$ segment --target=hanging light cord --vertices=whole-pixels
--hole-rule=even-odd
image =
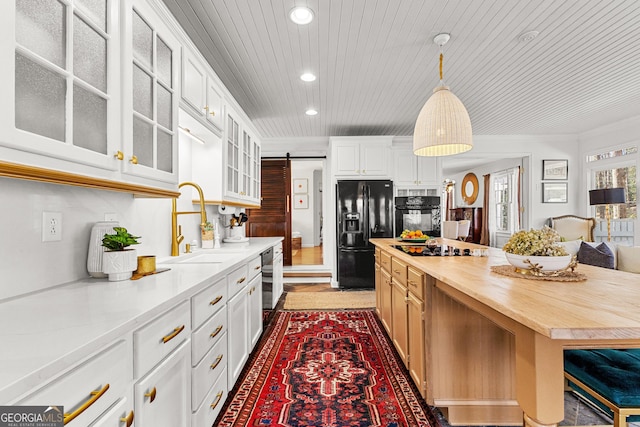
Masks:
[[[440,56],[439,71],[440,79],[441,84],[443,80],[443,54],[441,51]],[[441,48],[442,50],[442,47]]]

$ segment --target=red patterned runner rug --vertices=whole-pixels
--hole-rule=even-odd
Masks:
[[[368,310],[350,311],[320,311],[278,312],[269,333],[262,338],[260,348],[240,379],[236,392],[218,418],[216,426],[274,426],[300,427],[304,426],[333,427],[355,426],[362,427],[439,426],[438,422],[416,391],[388,338],[385,334],[373,311]]]

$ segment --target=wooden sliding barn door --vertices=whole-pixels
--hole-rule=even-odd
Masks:
[[[248,221],[247,235],[253,237],[261,237],[284,236],[283,245],[283,255],[284,265],[292,265],[291,241],[291,166],[289,158],[280,160],[261,160],[261,209],[247,209]]]

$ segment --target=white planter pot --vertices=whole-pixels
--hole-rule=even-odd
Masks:
[[[113,227],[116,227],[120,224],[116,221],[101,221],[94,224],[91,231],[88,253],[87,264],[87,269],[91,277],[98,278],[108,277],[104,274],[102,265],[103,261],[103,254],[105,249],[102,245],[102,240],[105,234],[114,232]]]
[[[105,251],[103,254],[103,272],[108,275],[110,281],[116,281],[127,280],[131,278],[132,272],[136,270],[137,266],[137,252],[134,248],[122,251]]]
[[[560,256],[528,256],[505,253],[507,260],[515,267],[524,270],[528,270],[532,266],[524,261],[527,260],[534,264],[538,264],[542,271],[549,272],[557,271],[565,269],[568,267],[572,259],[572,255]]]

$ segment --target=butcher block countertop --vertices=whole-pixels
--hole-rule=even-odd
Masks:
[[[596,340],[600,342],[611,340],[613,345],[640,347],[640,275],[585,265],[578,265],[577,271],[587,276],[587,281],[573,282],[547,281],[508,277],[491,271],[490,265],[508,265],[503,250],[446,239],[438,239],[442,243],[458,248],[487,248],[489,256],[423,257],[411,256],[392,246],[400,244],[407,244],[394,239],[370,239],[373,244],[391,255],[437,279],[436,286],[453,297],[459,296],[475,301],[487,309],[500,314],[542,335],[555,340],[568,340],[570,345],[579,346],[581,340]]]

